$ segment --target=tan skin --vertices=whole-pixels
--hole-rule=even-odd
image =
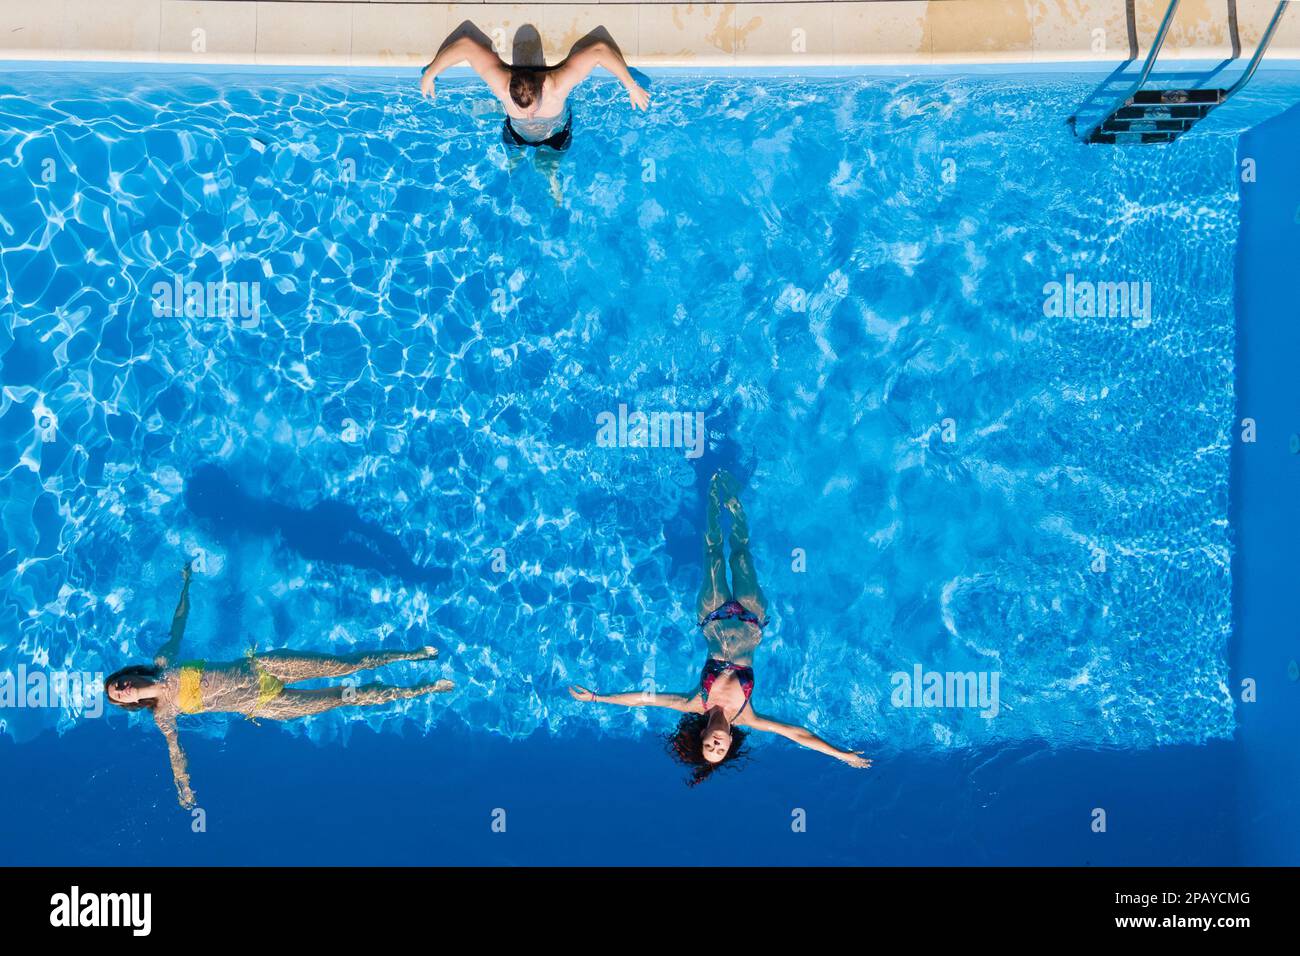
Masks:
[[[344,706],[373,706],[403,699],[450,691],[454,685],[448,679],[406,688],[374,684],[356,687],[342,686],[311,690],[297,689],[286,685],[313,679],[339,677],[401,661],[428,661],[438,656],[434,648],[426,647],[409,651],[376,651],[344,657],[284,652],[257,653],[235,662],[205,662],[200,682],[204,713],[236,713],[259,719],[284,720],[316,714]],[[184,584],[172,623],[169,641],[158,651],[153,663],[163,669],[160,679],[131,675],[107,689],[109,699],[118,705],[153,700],[152,717],[167,743],[179,804],[188,809],[196,804],[190,782],[186,755],[178,742],[177,717],[182,715],[179,698],[181,667],[177,657],[190,609],[189,592],[192,572],[188,562],[182,572]],[[259,671],[269,674],[287,686],[274,699],[260,702]]]
[[[731,728],[736,726],[777,734],[800,745],[835,758],[853,767],[869,768],[873,763],[860,752],[836,747],[802,726],[785,723],[756,713],[752,697],[748,708],[739,676],[729,670],[716,677],[706,698],[700,686],[686,694],[640,692],[636,691],[604,695],[578,684],[570,687],[571,696],[580,701],[623,705],[659,707],[686,713],[703,713],[710,718],[703,733],[702,748],[705,759],[712,763],[723,761],[732,744]],[[719,471],[711,481],[705,539],[705,578],[697,602],[697,617],[702,620],[727,601],[737,601],[764,621],[767,617],[767,601],[758,584],[749,545],[748,524],[737,495],[739,485],[727,472]],[[703,629],[709,657],[752,667],[753,656],[763,637],[758,625],[731,619],[711,622]],[[723,555],[720,510],[725,507],[731,515],[731,587],[727,582],[727,565]]]
[[[421,80],[421,93],[431,99],[435,98],[435,83],[437,76],[450,67],[465,61],[482,78],[492,92],[502,103],[508,115],[517,119],[556,118],[561,114],[568,96],[598,66],[605,68],[622,83],[634,109],[643,110],[648,108],[649,94],[634,81],[620,52],[605,41],[597,41],[574,53],[557,66],[544,72],[542,97],[527,107],[520,107],[509,94],[510,68],[487,44],[472,36],[462,36],[444,47],[425,70]]]

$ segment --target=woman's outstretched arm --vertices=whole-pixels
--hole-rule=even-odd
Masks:
[[[571,696],[580,701],[623,705],[628,706],[651,706],[683,711],[688,709],[693,697],[678,694],[658,693],[646,691],[632,691],[608,695],[602,695],[581,685],[574,685],[569,688]]]
[[[190,610],[189,591],[192,574],[192,564],[187,560],[182,571],[183,585],[181,593],[172,621],[169,641],[155,654],[155,664],[160,667],[167,667],[178,653]]]
[[[849,765],[860,768],[868,768],[873,764],[870,759],[864,757],[862,752],[842,749],[834,746],[803,727],[784,723],[754,714],[743,724],[754,729],[778,734],[802,746],[836,758]]]
[[[192,809],[195,805],[196,799],[190,785],[186,755],[180,745],[174,714],[155,712],[154,716],[157,725],[167,742],[171,767],[177,792],[178,802],[184,809]]]

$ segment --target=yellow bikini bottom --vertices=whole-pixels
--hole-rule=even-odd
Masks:
[[[262,668],[250,659],[258,674],[259,686],[259,692],[256,706],[259,710],[262,706],[281,695],[285,685],[277,678]]]

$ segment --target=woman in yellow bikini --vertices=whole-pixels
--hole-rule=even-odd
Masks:
[[[451,690],[454,684],[446,679],[406,688],[373,684],[306,690],[285,686],[302,681],[343,676],[397,662],[433,660],[438,653],[432,646],[410,651],[374,651],[343,657],[279,651],[260,654],[251,651],[246,659],[233,662],[176,661],[189,610],[190,563],[184,565],[183,586],[171,627],[170,639],[158,652],[152,666],[138,665],[121,669],[104,680],[108,700],[128,710],[148,709],[167,742],[179,801],[185,809],[195,806],[195,797],[190,785],[186,758],[178,739],[176,719],[179,714],[238,713],[257,719],[286,720],[320,713],[340,706],[370,706]]]

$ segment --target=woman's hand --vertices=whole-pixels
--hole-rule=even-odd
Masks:
[[[188,777],[176,780],[178,800],[181,807],[188,810],[194,808],[196,804],[196,798],[190,786]]]
[[[850,751],[840,755],[839,759],[850,766],[857,768],[867,769],[872,766],[872,760],[863,756],[863,752],[856,752]]]
[[[580,701],[587,702],[595,702],[599,695],[594,691],[579,685],[572,685],[569,689],[571,696]]]
[[[627,90],[630,102],[634,109],[643,110],[647,110],[650,98],[648,92],[637,84],[633,83]]]
[[[435,99],[435,76],[429,68],[423,72],[420,84],[421,94],[431,100]]]

